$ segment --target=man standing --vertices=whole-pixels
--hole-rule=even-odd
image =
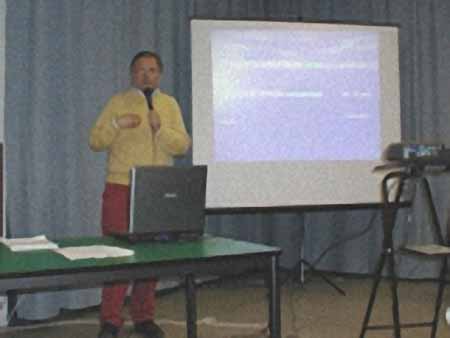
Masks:
[[[114,95],[105,106],[90,133],[89,145],[93,151],[108,151],[106,186],[103,194],[102,215],[102,231],[104,235],[127,231],[129,218],[129,173],[131,168],[135,166],[162,165],[173,165],[173,156],[185,154],[190,147],[191,141],[185,128],[179,106],[175,99],[159,90],[159,85],[163,69],[163,65],[158,54],[148,51],[140,51],[131,61],[130,68],[132,88]],[[156,280],[139,280],[134,282],[132,291],[130,312],[136,331],[148,338],[163,338],[165,333],[153,321],[154,316],[155,292]],[[128,286],[128,284],[111,284],[103,288],[100,318],[101,328],[98,337],[103,338],[117,337],[120,328],[123,324],[121,313]]]

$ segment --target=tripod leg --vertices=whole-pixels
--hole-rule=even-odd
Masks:
[[[450,228],[448,223],[447,225],[447,243],[445,240],[442,232],[437,213],[433,200],[431,189],[427,178],[424,177],[423,179],[427,201],[428,206],[430,210],[432,224],[436,235],[440,245],[446,245],[450,244]],[[439,282],[438,291],[435,303],[435,310],[431,330],[431,337],[434,338],[437,331],[437,327],[439,319],[439,313],[442,303],[442,299],[444,288],[446,283],[445,281],[447,270],[448,258],[444,257],[442,260],[442,264],[441,271],[439,278]]]
[[[364,338],[369,322],[373,307],[377,292],[381,278],[381,276],[385,262],[385,253],[382,253],[374,276],[372,289],[364,319],[362,329],[360,334],[360,338]]]
[[[394,255],[393,251],[389,252],[388,263],[390,271],[391,279],[391,283],[392,305],[392,311],[394,323],[394,332],[396,338],[401,338],[400,327],[399,305],[398,294],[398,279],[395,270],[395,262]]]
[[[305,284],[305,279],[304,254],[304,247],[302,244],[301,250],[301,254],[299,263],[300,273],[300,282],[301,284]]]
[[[307,261],[303,259],[301,259],[300,262],[304,265],[308,266],[312,273],[314,273],[321,277],[324,280],[331,286],[340,293],[340,294],[346,296],[345,291],[344,291],[336,285],[336,284],[323,274],[316,270],[312,264]]]
[[[447,272],[447,267],[448,261],[447,257],[446,257],[442,259],[442,264],[443,264],[439,278],[439,282],[438,291],[435,303],[435,309],[431,332],[431,338],[435,338],[437,330],[437,328],[439,320],[439,314],[442,303],[442,298],[444,289],[446,282],[445,280]]]

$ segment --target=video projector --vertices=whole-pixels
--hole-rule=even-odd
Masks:
[[[401,165],[406,165],[422,167],[429,166],[440,166],[450,167],[450,149],[446,149],[445,145],[439,144],[426,144],[404,143],[393,143],[387,147],[384,153],[384,159],[389,162],[395,162]]]

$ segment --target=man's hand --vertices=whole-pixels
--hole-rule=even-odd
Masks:
[[[141,121],[140,117],[136,114],[129,113],[131,114],[127,114],[120,117],[115,120],[117,125],[120,129],[134,128],[138,126],[141,122]]]
[[[153,132],[157,132],[160,128],[161,127],[161,123],[159,115],[156,110],[150,110],[148,114],[149,125]]]

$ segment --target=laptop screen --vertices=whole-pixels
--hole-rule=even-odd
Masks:
[[[134,235],[145,234],[202,234],[204,229],[205,217],[204,218],[206,187],[207,166],[178,167],[156,166],[148,167],[136,167],[131,170],[131,178],[130,215],[129,232]]]

